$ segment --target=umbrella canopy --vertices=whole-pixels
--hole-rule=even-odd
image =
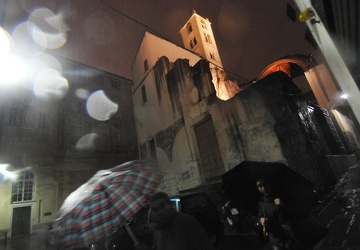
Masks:
[[[81,186],[67,197],[60,209],[56,225],[52,231],[57,237],[56,241],[61,249],[71,249],[90,245],[91,243],[95,242],[124,223],[144,205],[145,205],[150,196],[155,192],[162,179],[163,175],[159,170],[155,163],[147,161],[138,160],[125,163],[116,167],[106,170],[102,170],[98,172],[87,182]]]
[[[251,215],[257,215],[258,209],[258,202],[260,198],[260,194],[256,186],[256,180],[261,179],[266,179],[272,187],[273,195],[280,198],[283,202],[283,208],[284,216],[289,219],[294,219],[306,215],[312,210],[314,202],[314,187],[312,183],[302,176],[284,164],[275,162],[262,162],[244,161],[227,172],[222,175],[224,194],[226,196]]]

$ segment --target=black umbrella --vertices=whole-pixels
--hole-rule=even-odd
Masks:
[[[222,175],[223,185],[223,190],[225,195],[240,206],[245,211],[252,215],[257,215],[258,210],[257,205],[260,198],[260,194],[256,186],[256,179],[266,179],[272,187],[273,195],[280,198],[283,203],[283,208],[284,217],[291,220],[307,215],[312,210],[314,202],[314,188],[313,184],[301,175],[296,172],[283,163],[273,162],[262,162],[244,161],[227,172]]]

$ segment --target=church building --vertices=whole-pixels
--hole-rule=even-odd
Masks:
[[[336,172],[342,172],[330,164],[335,155],[340,158],[336,162],[343,162],[348,165],[357,159],[350,149],[344,147],[344,138],[338,135],[338,131],[330,130],[335,126],[328,111],[315,104],[310,104],[292,80],[289,72],[278,70],[263,72],[259,80],[242,89],[236,80],[229,79],[222,65],[210,21],[194,12],[180,32],[185,47],[181,47],[146,31],[133,64],[133,98],[135,121],[141,156],[146,159],[157,159],[162,170],[166,173],[161,189],[171,194],[191,190],[221,185],[221,175],[245,160],[256,161],[276,161],[284,163],[314,183],[319,190],[336,182]]]

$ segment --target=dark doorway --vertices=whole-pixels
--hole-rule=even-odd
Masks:
[[[150,142],[150,149],[151,155],[151,159],[157,159],[156,150],[155,142],[153,138]]]
[[[225,171],[223,162],[222,157],[220,151],[215,129],[211,119],[209,119],[195,126],[195,132],[199,149],[201,161],[202,171],[204,175],[207,182],[210,181],[220,179],[220,177]]]
[[[12,223],[11,238],[19,236],[28,235],[30,234],[31,210],[31,206],[28,206],[24,207],[18,207],[13,209],[13,218]]]

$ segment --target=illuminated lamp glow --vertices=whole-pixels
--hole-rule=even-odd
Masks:
[[[24,22],[18,25],[17,25],[15,29],[13,30],[12,35],[14,43],[14,48],[17,52],[27,56],[35,56],[40,54],[46,49],[35,42],[34,42],[30,34],[29,33],[28,26],[28,22]]]
[[[55,70],[50,68],[46,68],[41,71],[38,75],[35,81],[34,86],[34,94],[39,98],[45,100],[52,100],[56,101],[62,99],[67,94],[69,87],[67,79],[61,76],[59,72]]]
[[[340,97],[343,99],[347,99],[348,97],[348,95],[346,94],[342,94]]]
[[[314,17],[315,15],[314,11],[310,8],[308,8],[306,9],[299,14],[299,19],[301,22],[305,22],[310,19]]]
[[[0,27],[0,56],[4,56],[2,55],[9,53],[12,45],[12,39],[10,35],[7,31]]]
[[[4,86],[6,83],[7,85],[17,83],[23,79],[24,79],[27,74],[27,68],[25,64],[19,57],[12,54],[5,54],[0,57],[0,85]]]
[[[10,180],[16,180],[18,176],[14,173],[7,170],[7,167],[9,167],[9,164],[0,164],[0,183],[1,181]]]

